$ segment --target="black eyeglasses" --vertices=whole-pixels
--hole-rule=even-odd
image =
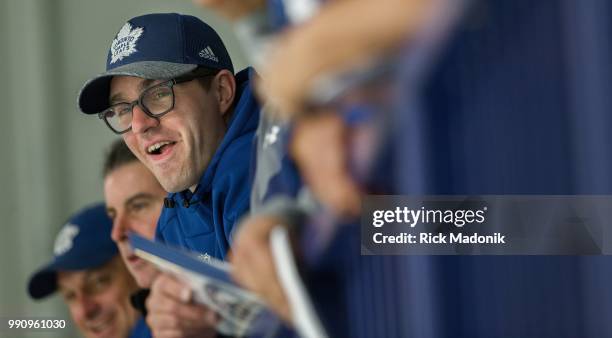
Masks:
[[[203,75],[194,75],[165,81],[152,86],[142,91],[138,99],[130,103],[124,102],[115,104],[98,114],[99,118],[104,120],[108,127],[116,134],[122,134],[131,130],[131,126],[134,106],[138,105],[149,117],[158,119],[169,112],[174,108],[175,98],[173,86],[182,83],[191,81],[195,79],[215,75],[213,74],[207,74]]]

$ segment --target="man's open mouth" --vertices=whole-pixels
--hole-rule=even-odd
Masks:
[[[175,145],[175,142],[167,141],[162,141],[151,145],[146,149],[147,153],[147,154],[154,155],[158,155],[162,154],[165,148],[171,145]]]

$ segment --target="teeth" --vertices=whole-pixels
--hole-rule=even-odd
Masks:
[[[111,322],[111,319],[113,318],[105,318],[107,319],[99,320],[98,321],[93,323],[89,323],[89,329],[90,329],[95,332],[99,332],[106,328]]]
[[[92,326],[92,330],[97,331],[102,331],[106,325],[106,323],[102,323],[104,324],[100,324],[94,325]]]
[[[147,148],[147,151],[149,154],[154,152],[161,148],[163,146],[172,143],[168,141],[161,141],[163,142],[159,142],[152,145]]]

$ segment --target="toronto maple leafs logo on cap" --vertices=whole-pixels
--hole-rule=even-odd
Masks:
[[[59,256],[62,255],[71,249],[73,245],[73,239],[77,236],[79,232],[79,228],[75,225],[67,224],[59,233],[56,238],[53,251],[55,256]]]
[[[136,27],[132,29],[132,25],[128,22],[121,28],[111,45],[111,64],[121,60],[126,57],[136,52],[136,44],[139,39],[144,31],[142,27]]]

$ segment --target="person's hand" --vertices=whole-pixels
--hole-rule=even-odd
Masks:
[[[271,50],[264,67],[259,70],[261,75],[256,82],[257,93],[261,99],[273,108],[274,115],[281,118],[289,119],[303,113],[307,98],[311,91],[313,82],[327,67],[325,66],[329,58],[329,53],[335,53],[328,50],[321,52],[317,52],[317,41],[311,42],[310,30],[305,30],[302,26],[287,31],[277,39]]]
[[[202,305],[193,303],[191,289],[175,279],[170,275],[163,273],[158,276],[153,283],[150,294],[146,303],[148,313],[146,320],[154,338],[213,337],[217,336],[215,328],[218,318],[215,312]]]
[[[291,313],[286,297],[278,279],[269,243],[270,232],[276,226],[282,225],[281,221],[275,217],[262,215],[264,216],[252,216],[245,220],[241,225],[232,246],[230,260],[233,266],[232,276],[237,283],[259,295],[280,318],[291,324]]]
[[[348,168],[347,127],[339,116],[332,112],[328,112],[303,116],[296,120],[295,128],[290,151],[304,179],[317,199],[321,203],[339,217],[353,218],[359,215],[361,208],[361,191],[350,175]]]
[[[335,77],[365,66],[402,47],[405,42],[410,40],[424,25],[440,12],[439,7],[448,4],[444,0],[384,0],[372,1],[362,0],[360,1],[331,1],[322,6],[316,16],[305,23],[288,30],[277,42],[271,53],[266,59],[266,66],[260,70],[261,78],[258,87],[259,95],[278,112],[281,117],[290,118],[302,113],[308,108],[310,96],[321,80]]]
[[[193,0],[194,3],[199,6],[209,8],[216,11],[229,20],[236,20],[266,5],[266,0]]]

